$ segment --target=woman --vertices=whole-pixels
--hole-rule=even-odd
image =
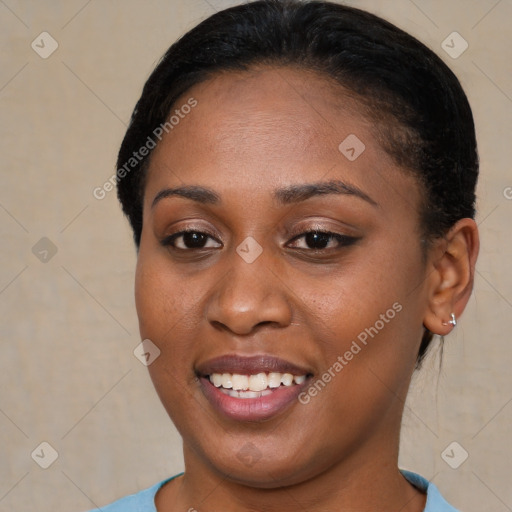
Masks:
[[[183,438],[185,472],[106,507],[102,511],[209,511],[368,510],[414,512],[454,511],[435,486],[417,474],[398,469],[399,432],[404,404],[413,370],[419,366],[435,334],[445,336],[454,328],[471,294],[479,241],[474,216],[478,161],[472,113],[458,80],[436,55],[412,37],[372,14],[332,3],[263,0],[225,10],[207,19],[171,47],[148,79],[118,154],[118,196],[132,226],[138,253],[135,288],[137,312],[150,375],[163,404]]]

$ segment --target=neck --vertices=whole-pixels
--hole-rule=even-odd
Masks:
[[[330,467],[310,478],[299,478],[297,484],[281,485],[269,475],[265,475],[267,482],[258,486],[235,482],[230,475],[219,473],[207,465],[191,450],[184,449],[186,473],[162,489],[156,500],[158,512],[170,512],[174,510],[195,510],[199,512],[217,512],[221,510],[228,512],[295,512],[299,509],[314,512],[329,510],[343,512],[378,510],[382,512],[400,511],[405,512],[422,512],[425,505],[425,495],[415,488],[402,476],[397,467],[398,453],[398,443],[388,443],[388,448],[384,450],[382,441],[375,440],[346,457],[334,467]]]

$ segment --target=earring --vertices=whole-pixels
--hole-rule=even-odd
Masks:
[[[455,327],[457,324],[456,318],[454,313],[451,313],[451,320],[448,322],[443,322],[443,325],[448,325],[450,324]]]

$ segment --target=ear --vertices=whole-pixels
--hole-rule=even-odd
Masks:
[[[435,245],[430,250],[429,258],[428,295],[428,307],[424,316],[423,325],[436,335],[447,335],[454,327],[450,322],[452,312],[458,319],[466,307],[473,288],[475,267],[479,249],[479,238],[477,225],[473,219],[463,218],[456,223],[444,237],[435,241]]]

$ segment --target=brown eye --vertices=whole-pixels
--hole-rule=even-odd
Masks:
[[[300,249],[319,250],[323,250],[327,248],[331,248],[335,249],[350,245],[357,241],[357,238],[331,232],[313,231],[308,231],[294,238],[293,241],[304,239],[306,247],[295,247]],[[331,241],[334,241],[334,246],[327,247]]]
[[[202,249],[214,247],[219,247],[215,245],[207,245],[209,240],[216,242],[208,233],[194,230],[188,230],[186,231],[181,231],[171,235],[162,240],[161,244],[165,246],[170,246],[175,249],[182,250],[187,250]]]

